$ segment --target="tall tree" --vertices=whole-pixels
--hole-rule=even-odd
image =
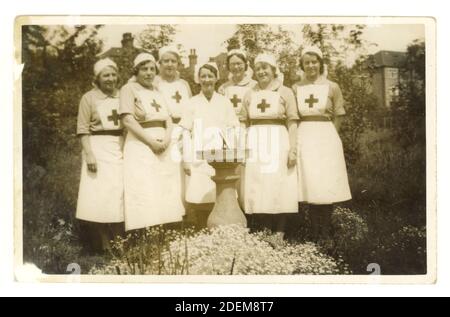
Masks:
[[[22,27],[22,61],[24,68],[22,75],[22,119],[23,179],[23,205],[24,259],[35,263],[41,268],[46,269],[49,263],[61,261],[62,266],[67,265],[64,254],[73,255],[73,246],[62,242],[71,240],[72,227],[78,187],[80,156],[80,144],[75,136],[76,126],[76,115],[80,98],[91,86],[93,74],[92,67],[103,44],[97,38],[97,31],[102,27],[82,25],[73,27],[28,25]]]
[[[152,53],[157,57],[157,51],[162,47],[173,43],[175,34],[177,33],[176,25],[163,24],[161,25],[148,25],[146,29],[142,31],[139,35],[138,40],[139,45],[144,49]]]
[[[392,107],[392,111],[394,122],[394,128],[398,137],[402,142],[405,147],[411,146],[419,144],[424,146],[425,142],[425,125],[426,99],[425,52],[425,44],[423,40],[415,40],[408,46],[406,59],[404,67],[400,72],[401,79],[399,89],[399,96],[393,102]]]
[[[318,46],[324,54],[324,61],[332,68],[338,62],[346,61],[350,56],[355,60],[363,55],[367,55],[368,51],[368,47],[374,44],[363,39],[363,36],[365,25],[322,24],[307,24],[302,26],[303,40],[303,46],[312,45]]]
[[[101,26],[77,26],[70,29],[64,26],[31,26],[23,26],[22,32],[23,36],[22,57],[25,67],[22,75],[23,99],[22,107],[24,126],[24,160],[29,159],[39,165],[45,165],[47,153],[45,145],[64,141],[65,135],[59,133],[59,117],[74,117],[78,111],[77,106],[82,94],[90,89],[92,80],[92,66],[96,60],[96,56],[101,50],[102,43],[96,37],[97,33]]]
[[[285,76],[285,84],[290,85],[296,80],[296,58],[295,56],[298,52],[298,48],[295,44],[293,34],[279,26],[260,24],[241,24],[236,26],[236,31],[230,38],[225,41],[228,50],[235,48],[241,48],[245,50],[249,57],[250,61],[253,61],[257,54],[264,52],[269,52],[275,55],[278,59],[279,65],[281,70]]]
[[[360,137],[371,126],[373,119],[373,115],[377,109],[377,100],[372,91],[372,70],[368,68],[367,57],[363,55],[355,61],[354,66],[348,67],[342,61],[338,61],[330,71],[329,78],[338,83],[342,91],[344,99],[346,102],[345,107],[346,111],[346,115],[341,128],[340,133],[344,146],[347,163],[351,166],[359,161],[361,146]]]
[[[283,29],[282,26],[271,26],[263,24],[241,24],[236,26],[236,30],[233,36],[225,41],[228,45],[228,49],[237,48],[242,48],[249,54],[250,58],[254,58],[259,53],[265,51],[270,52],[276,55],[280,55],[284,51],[294,48],[293,34]]]

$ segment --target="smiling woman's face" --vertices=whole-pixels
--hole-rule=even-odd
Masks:
[[[265,62],[259,62],[255,64],[255,70],[256,78],[261,85],[266,85],[270,83],[275,77],[275,73],[274,73],[271,65]]]
[[[201,87],[201,88],[204,93],[212,93],[215,89],[215,83],[216,85],[218,79],[212,71],[206,68],[201,68],[199,72],[199,80]]]
[[[149,88],[151,87],[157,71],[156,68],[156,64],[151,61],[147,61],[149,62],[145,62],[138,66],[138,71],[136,77],[137,82],[141,84],[143,86]]]
[[[306,53],[302,58],[302,66],[305,73],[308,78],[315,78],[319,76],[320,74],[320,61],[318,57],[314,54],[312,54]]]
[[[111,67],[106,67],[106,68],[102,70],[99,74],[97,78],[98,85],[100,89],[101,90],[106,93],[112,93],[116,87],[118,79],[117,72],[115,68]]]
[[[242,77],[245,71],[245,62],[237,56],[235,55],[231,57],[229,61],[229,69],[231,73],[234,77],[238,78]]]

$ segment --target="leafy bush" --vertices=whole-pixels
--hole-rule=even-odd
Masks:
[[[170,254],[166,257],[167,246],[174,241],[181,240],[185,237],[193,236],[194,232],[191,228],[185,229],[181,232],[177,230],[169,230],[160,225],[129,233],[125,238],[117,238],[112,245],[112,253],[115,270],[115,274],[184,274],[187,270],[186,258],[178,254],[173,258]]]
[[[346,162],[350,166],[361,160],[361,148],[362,144],[361,139],[364,134],[371,126],[371,122],[377,107],[377,98],[371,90],[372,82],[371,77],[362,72],[363,64],[363,60],[357,60],[353,67],[348,68],[341,63],[337,64],[330,74],[331,79],[338,83],[342,91],[344,99],[346,102],[345,106],[346,114],[343,119],[339,134],[343,144]]]
[[[391,235],[384,244],[380,245],[376,253],[377,260],[381,267],[382,272],[385,274],[405,274],[405,268],[408,268],[408,274],[426,274],[427,270],[426,263],[426,227],[419,228],[412,226],[405,226]]]
[[[391,131],[387,130],[377,132],[373,131],[367,132],[364,136],[364,145],[361,152],[361,159],[349,168],[349,173],[353,195],[356,201],[362,203],[367,204],[368,200],[376,201],[386,206],[389,204],[397,209],[401,209],[407,212],[406,216],[411,215],[411,209],[413,209],[415,214],[424,216],[426,187],[425,186],[425,171],[426,165],[424,148],[419,144],[411,146],[405,149],[400,145],[400,141],[394,137]]]
[[[26,262],[32,262],[45,273],[50,274],[62,274],[66,272],[67,264],[78,262],[81,247],[76,244],[72,225],[65,222],[60,218],[56,227],[52,224],[44,225],[41,229],[33,235],[33,241],[27,241],[27,252],[24,256]]]
[[[76,201],[79,185],[81,161],[81,150],[78,139],[73,134],[72,138],[67,136],[64,144],[58,143],[47,147],[47,159],[42,165],[29,159],[28,149],[24,148],[23,177],[23,209],[24,259],[33,262],[46,273],[58,273],[65,272],[66,266],[80,258],[79,253],[81,249],[78,240],[78,228],[75,218]],[[59,137],[71,135],[68,130],[73,128],[73,120],[59,120],[52,128],[61,131],[61,135],[55,134]]]
[[[346,255],[346,257],[350,257],[360,250],[365,245],[368,233],[368,228],[366,223],[361,216],[347,208],[337,207],[332,214],[332,220],[333,238],[335,245],[335,250],[337,254]]]

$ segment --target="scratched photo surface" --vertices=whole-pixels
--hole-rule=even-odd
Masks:
[[[426,58],[430,58],[424,24],[412,19],[403,23],[368,23],[355,19],[354,23],[294,21],[274,23],[221,20],[217,23],[153,23],[150,17],[147,23],[90,23],[83,24],[23,23],[16,28],[22,73],[20,86],[21,148],[22,200],[20,250],[22,263],[44,274],[183,276],[224,276],[401,275],[425,275],[430,272],[427,263],[427,157],[426,108],[426,83]]]

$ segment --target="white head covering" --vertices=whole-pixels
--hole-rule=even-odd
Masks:
[[[156,61],[153,55],[149,53],[145,52],[138,54],[134,60],[133,67],[135,67],[139,65],[140,63],[150,61],[154,63],[156,66]]]
[[[243,55],[247,60],[247,55],[245,51],[241,49],[234,49],[230,50],[227,54],[227,56],[232,56],[230,55],[238,54]]]
[[[316,46],[308,46],[304,48],[303,48],[301,57],[302,57],[307,53],[314,53],[318,55],[322,60],[323,58],[323,54],[321,50]]]
[[[255,59],[254,64],[256,65],[257,63],[264,62],[272,66],[276,69],[276,75],[279,75],[280,71],[275,57],[274,55],[265,53],[261,53],[263,54],[259,54]]]
[[[280,70],[277,63],[276,58],[274,55],[266,53],[260,53],[255,59],[254,63],[255,65],[260,62],[264,62],[274,67],[275,67],[275,74],[278,80],[282,83],[283,83],[284,77],[284,75]]]
[[[194,79],[195,83],[199,84],[200,83],[199,78],[199,71],[203,66],[208,65],[209,65],[215,68],[217,72],[217,79],[221,78],[220,77],[219,69],[216,63],[214,62],[204,62],[206,63],[201,63],[196,65],[195,68]]]
[[[323,54],[321,50],[316,46],[308,46],[304,48],[303,47],[301,58],[307,53],[312,53],[317,54],[323,61]],[[323,74],[320,75],[324,77],[327,78],[328,74],[328,66],[324,64],[323,67]]]
[[[117,72],[117,66],[115,62],[108,58],[104,58],[97,61],[94,65],[94,76],[96,77],[107,67],[113,67]]]
[[[138,54],[134,60],[133,65],[133,67],[137,67],[141,63],[150,61],[152,62],[157,66],[156,60],[152,54],[145,52],[141,52],[143,53]],[[131,82],[136,82],[137,80],[135,75],[134,75],[128,80],[129,84]]]
[[[158,56],[159,54],[159,60],[161,60],[162,56],[166,53],[171,53],[176,54],[179,59],[180,56],[179,51],[177,47],[174,45],[167,45],[169,46],[165,46],[159,49],[159,51]]]

